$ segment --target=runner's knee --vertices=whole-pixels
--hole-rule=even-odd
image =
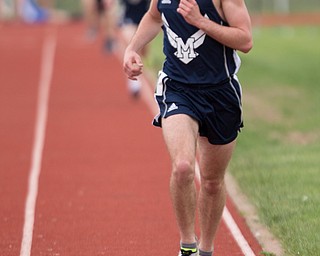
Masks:
[[[194,178],[194,165],[189,161],[185,160],[181,160],[174,163],[173,168],[172,177],[180,184],[184,184],[188,183],[193,182]]]
[[[225,185],[224,180],[225,179],[210,179],[202,178],[201,181],[201,188],[202,192],[206,193],[207,194],[214,195],[218,194],[223,190]]]

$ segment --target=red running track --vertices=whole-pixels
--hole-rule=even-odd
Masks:
[[[161,135],[161,130],[151,126],[151,115],[143,101],[133,101],[128,95],[120,63],[116,57],[102,53],[101,42],[89,43],[84,39],[84,27],[82,23],[72,23],[64,25],[41,25],[29,26],[21,24],[8,24],[0,26],[0,250],[0,256],[25,256],[122,255],[177,255],[179,243],[178,234],[170,203],[168,188],[170,172],[170,163]],[[215,256],[236,256],[245,255],[225,221],[222,220],[215,243]],[[254,256],[259,254],[262,249],[250,232],[243,219],[237,212],[230,197],[226,205]],[[46,116],[42,118],[44,134],[42,144],[38,149],[35,145],[40,136],[36,129],[39,118],[39,86],[48,85],[47,105],[40,104],[40,109],[47,109]],[[27,200],[34,191],[35,196],[33,216],[26,215],[25,209],[33,210]],[[36,168],[34,161],[38,161],[39,177],[34,178],[30,188],[28,179]]]

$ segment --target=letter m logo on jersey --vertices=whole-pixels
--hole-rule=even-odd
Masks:
[[[162,14],[162,18],[164,25],[165,26],[168,39],[172,47],[176,48],[177,50],[175,54],[179,60],[185,64],[187,64],[194,59],[199,55],[195,50],[196,49],[201,45],[203,44],[206,34],[201,30],[199,30],[191,36],[184,42],[181,37],[177,37],[179,36],[172,30],[171,30],[169,25],[164,15],[165,14]],[[204,16],[207,17],[207,15]]]

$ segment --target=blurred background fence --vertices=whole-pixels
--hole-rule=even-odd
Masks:
[[[309,12],[320,12],[320,0],[246,0],[246,3],[250,12],[254,14],[265,13],[288,13]],[[81,0],[56,0],[56,7],[63,10],[67,10],[70,13],[75,17],[81,17]]]
[[[320,0],[256,0],[245,0],[248,7],[249,11],[252,15],[267,14],[278,14],[301,13],[311,12],[316,13],[320,13]],[[67,12],[71,17],[76,18],[82,18],[82,13],[81,0],[36,0],[39,4],[45,7],[54,7],[60,10]],[[0,0],[0,10],[11,9],[11,13],[13,8],[13,0]]]

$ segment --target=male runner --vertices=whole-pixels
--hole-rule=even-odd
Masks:
[[[240,60],[235,50],[247,53],[252,47],[251,21],[244,0],[152,0],[150,8],[142,20],[135,35],[126,50],[124,58],[124,71],[130,79],[134,79],[141,74],[143,65],[137,52],[141,49],[157,35],[162,27],[164,36],[163,50],[166,57],[158,82],[155,94],[160,110],[159,116],[155,118],[154,124],[162,127],[163,134],[172,162],[172,174],[170,182],[170,190],[175,214],[180,233],[180,255],[192,255],[211,256],[213,252],[213,243],[225,203],[226,196],[224,178],[227,166],[231,158],[239,130],[242,126],[241,87],[236,75],[240,66]],[[199,151],[199,159],[201,182],[197,203],[196,190],[194,182],[196,154]],[[197,241],[195,231],[195,211],[199,208],[200,240]]]

